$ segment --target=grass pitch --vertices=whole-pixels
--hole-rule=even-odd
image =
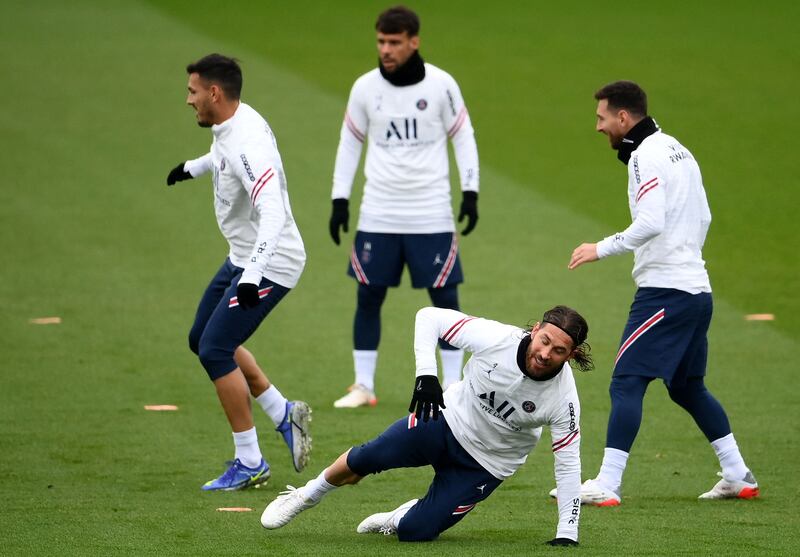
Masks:
[[[355,288],[344,273],[348,246],[334,246],[327,235],[330,181],[342,112],[352,80],[375,64],[372,27],[382,2],[224,4],[205,2],[11,2],[2,7],[0,71],[7,97],[0,107],[4,185],[0,190],[0,235],[5,259],[0,271],[0,355],[0,464],[4,554],[376,555],[549,552],[541,543],[553,536],[557,509],[546,493],[553,486],[552,457],[544,441],[521,471],[434,545],[410,546],[353,532],[360,519],[423,493],[431,474],[428,470],[394,471],[337,492],[284,529],[266,533],[257,522],[262,508],[286,484],[301,485],[350,445],[369,439],[406,411],[413,372],[413,314],[427,299],[406,285],[391,292],[385,307],[376,408],[334,413],[332,402],[351,381],[350,332]],[[482,167],[481,219],[475,232],[460,243],[467,280],[460,293],[464,311],[522,325],[556,302],[576,306],[589,320],[598,369],[577,379],[581,395],[584,477],[594,475],[601,459],[608,408],[609,371],[633,292],[629,258],[621,257],[568,273],[565,266],[573,246],[618,231],[627,224],[624,170],[594,129],[594,89],[618,77],[639,80],[649,92],[653,116],[697,155],[703,170],[714,217],[706,250],[715,296],[708,383],[727,409],[740,447],[763,487],[761,500],[699,503],[695,498],[715,482],[716,458],[689,418],[654,383],[645,403],[645,419],[626,474],[623,505],[616,509],[583,509],[580,552],[595,554],[795,554],[799,401],[793,386],[800,330],[796,244],[796,137],[798,72],[797,6],[788,2],[675,4],[624,11],[592,4],[469,3],[420,5],[424,58],[450,71],[460,82],[476,129]],[[248,345],[286,396],[308,400],[314,410],[315,451],[310,469],[298,475],[265,416],[256,415],[263,450],[273,468],[273,478],[263,490],[210,495],[198,489],[231,455],[230,433],[206,376],[185,344],[198,296],[226,253],[214,223],[208,179],[164,187],[165,174],[177,162],[206,151],[210,132],[197,128],[185,101],[185,64],[212,50],[240,57],[246,78],[243,98],[268,118],[277,135],[288,176],[293,207],[308,249],[309,263],[301,281]],[[774,313],[774,323],[744,321],[746,313]],[[176,404],[178,412],[145,412],[145,404]],[[59,325],[32,325],[29,318],[59,316]],[[217,507],[251,507],[252,513],[220,513]]]

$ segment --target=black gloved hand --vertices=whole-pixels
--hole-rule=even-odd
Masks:
[[[421,419],[425,422],[427,422],[432,411],[433,420],[437,420],[439,415],[439,407],[446,408],[443,401],[443,392],[437,376],[431,375],[423,375],[416,378],[415,384],[409,409],[409,412],[415,413],[417,420]]]
[[[240,283],[237,286],[237,299],[240,307],[245,310],[257,306],[260,302],[258,285],[250,283]]]
[[[577,546],[580,544],[576,541],[568,538],[555,538],[545,543],[548,545],[553,546]]]
[[[462,200],[458,217],[458,222],[461,223],[466,216],[468,220],[466,228],[462,231],[462,235],[467,236],[475,227],[478,220],[478,214],[477,205],[478,193],[474,191],[462,191]]]
[[[348,232],[349,228],[349,200],[344,198],[332,199],[332,212],[329,223],[329,231],[332,238],[336,245],[340,244],[339,228],[342,228],[344,232]]]
[[[169,172],[167,179],[167,186],[171,186],[177,182],[182,181],[193,178],[193,176],[188,172],[184,170],[185,162],[182,162],[179,164]]]

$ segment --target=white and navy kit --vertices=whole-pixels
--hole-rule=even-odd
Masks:
[[[443,263],[450,257],[450,262],[437,268],[420,268],[416,276],[429,275],[426,286],[433,286],[442,268],[449,269],[443,282],[460,283],[460,271],[451,202],[447,140],[452,140],[459,173],[462,190],[478,191],[479,181],[478,155],[472,125],[458,85],[449,74],[433,65],[425,63],[425,78],[413,85],[395,86],[382,76],[378,68],[357,79],[351,91],[340,135],[333,180],[332,199],[350,197],[364,142],[368,142],[365,166],[366,182],[359,213],[358,232],[351,258],[351,275],[364,284],[394,285],[392,277],[386,280],[379,268],[382,255],[376,248],[375,234],[441,235],[445,237],[432,252],[419,256],[430,266],[438,254]],[[393,250],[401,257],[400,264],[415,265],[414,258],[403,254],[421,248],[406,243]],[[395,266],[398,255],[386,256],[389,266]]]
[[[219,228],[229,245],[229,254],[208,287],[200,303],[190,337],[190,347],[197,353],[212,379],[222,376],[236,368],[232,352],[252,334],[266,315],[298,281],[304,267],[306,257],[303,242],[291,211],[284,171],[274,135],[266,121],[246,103],[240,103],[232,117],[221,124],[212,126],[213,140],[210,153],[186,163],[185,168],[193,177],[212,171],[215,212]],[[247,312],[240,308],[236,296],[236,287],[239,282],[258,284],[262,303]]]
[[[437,308],[425,308],[417,313],[415,344],[417,375],[437,375],[435,348],[439,338],[473,353],[464,369],[464,378],[445,392],[443,414],[448,432],[456,442],[452,462],[434,452],[445,464],[424,461],[425,455],[410,458],[409,453],[418,453],[428,450],[426,443],[431,443],[438,449],[447,444],[445,435],[437,429],[430,435],[415,430],[437,428],[433,422],[418,423],[413,415],[396,423],[379,438],[352,450],[347,462],[356,473],[373,473],[389,468],[433,464],[437,474],[430,491],[401,521],[399,533],[407,520],[418,528],[422,522],[450,528],[455,512],[473,505],[486,497],[478,497],[475,492],[493,489],[517,470],[537,444],[545,425],[550,428],[555,461],[559,514],[557,536],[577,540],[580,508],[580,405],[571,368],[568,364],[552,379],[537,382],[521,372],[517,359],[520,344],[528,334],[525,330],[493,321],[468,316],[460,312]],[[379,456],[391,446],[395,461]],[[465,459],[461,452],[466,453],[474,463],[470,468],[460,463]],[[458,477],[465,468],[464,479],[447,477],[439,481],[440,473]]]
[[[706,335],[712,312],[711,287],[702,254],[702,249],[711,220],[711,215],[698,165],[692,154],[674,138],[658,130],[643,139],[628,161],[628,194],[632,223],[628,228],[597,243],[597,255],[603,257],[634,251],[633,277],[638,289],[615,362],[615,374],[661,377],[670,382],[704,374],[707,348]]]

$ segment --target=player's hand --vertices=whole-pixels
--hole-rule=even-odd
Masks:
[[[257,306],[260,302],[258,285],[250,283],[246,283],[240,282],[237,286],[237,300],[241,308],[245,310]]]
[[[446,408],[443,401],[443,392],[437,376],[431,375],[423,375],[416,378],[409,411],[415,414],[417,419],[421,419],[425,422],[427,422],[431,414],[434,420],[437,420],[439,415],[439,408]]]
[[[338,198],[332,200],[332,212],[329,223],[329,231],[332,238],[336,245],[340,245],[340,240],[339,229],[342,228],[344,232],[348,232],[349,228],[349,200],[345,198]]]
[[[568,538],[555,538],[545,543],[548,545],[553,546],[577,546],[580,544],[576,541]]]
[[[458,222],[461,223],[466,216],[468,218],[466,228],[462,231],[462,235],[467,236],[475,227],[478,220],[478,214],[477,205],[478,193],[474,191],[462,191],[462,200],[458,217]]]
[[[190,173],[185,171],[184,168],[185,162],[182,162],[170,171],[167,177],[167,186],[171,186],[177,182],[182,181],[194,178]]]
[[[597,243],[584,243],[577,247],[573,252],[570,261],[568,265],[568,269],[572,270],[585,263],[596,261],[598,260],[597,249]]]

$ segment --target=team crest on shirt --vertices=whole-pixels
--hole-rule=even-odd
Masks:
[[[531,401],[524,401],[522,404],[522,409],[527,413],[531,413],[535,411],[536,407],[536,405]]]
[[[427,101],[424,99],[419,99],[416,104],[416,107],[421,111],[426,109],[428,105]]]

